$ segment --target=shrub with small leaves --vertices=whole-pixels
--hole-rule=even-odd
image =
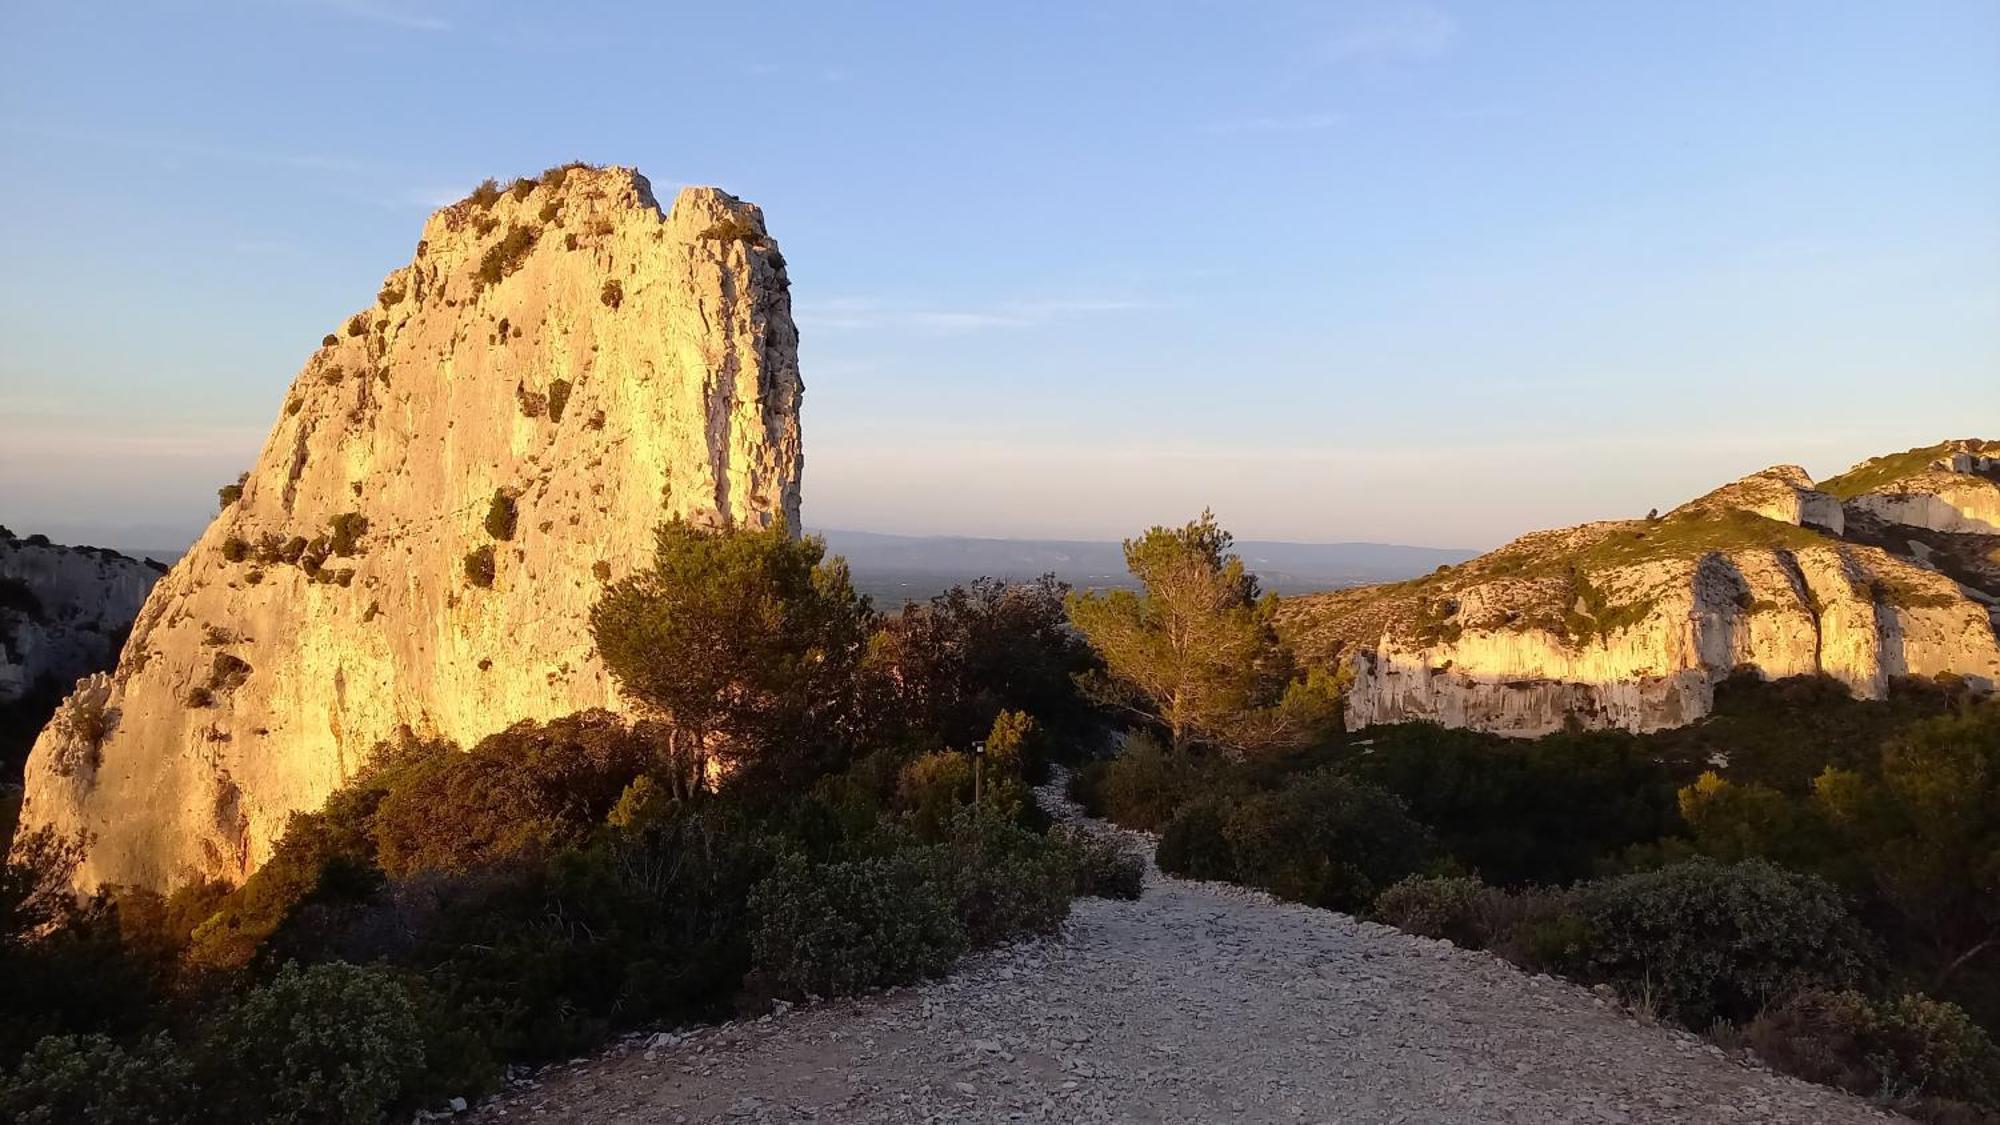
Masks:
[[[1225,832],[1227,802],[1216,798],[1198,798],[1182,805],[1162,830],[1155,857],[1157,865],[1165,872],[1190,879],[1224,881],[1236,878],[1236,867],[1232,850]]]
[[[357,512],[348,512],[335,516],[330,522],[329,549],[334,556],[351,557],[357,553],[359,540],[368,530],[369,522],[366,517]]]
[[[562,419],[572,388],[570,381],[563,379],[551,380],[547,393],[547,412],[551,421],[559,423]]]
[[[1916,993],[1876,1001],[1858,992],[1809,988],[1765,1009],[1744,1031],[1745,1040],[1761,1059],[1777,1068],[1805,1079],[1865,1095],[1926,1096],[1960,1100],[1991,1109],[2000,1109],[2000,1052],[1988,1035],[1960,1007]]]
[[[1588,883],[1577,891],[1577,907],[1586,928],[1582,970],[1586,976],[1610,982],[1628,995],[1649,993],[1668,1015],[1691,1027],[1706,1027],[1715,1019],[1748,1020],[1767,1003],[1805,987],[1844,988],[1860,982],[1868,963],[1868,942],[1837,891],[1821,878],[1787,871],[1760,859],[1726,865],[1705,859]]]
[[[423,1073],[425,1039],[409,994],[384,970],[333,962],[303,968],[289,963],[269,982],[248,992],[227,1010],[210,1036],[207,1047],[230,1080],[216,1115],[219,1120],[375,1123],[405,1084]]]
[[[165,1033],[143,1038],[129,1050],[102,1035],[52,1036],[40,1040],[0,1082],[0,1118],[22,1125],[66,1125],[73,1122],[90,1122],[94,1125],[150,1125],[194,1119],[193,1070]]]
[[[882,857],[812,865],[796,855],[786,857],[750,894],[753,960],[760,983],[780,995],[837,996],[941,974],[967,949],[967,935],[956,917],[946,886],[935,878],[936,864],[925,849],[903,849]]]
[[[495,285],[518,270],[537,240],[538,232],[532,227],[514,226],[482,255],[477,277],[482,287]]]
[[[322,344],[323,347],[331,347],[336,346],[339,342],[339,337],[334,334],[328,334],[323,337]]]
[[[1462,876],[1445,877],[1413,876],[1392,885],[1376,897],[1372,912],[1377,920],[1408,932],[1426,937],[1445,939],[1466,948],[1484,948],[1487,938],[1479,924],[1479,906],[1488,889],[1476,877]]]
[[[480,208],[487,208],[499,200],[501,193],[500,188],[496,180],[489,178],[480,183],[473,191],[468,198],[468,202]]]
[[[1091,831],[1076,825],[1060,825],[1051,833],[1068,851],[1076,873],[1075,890],[1080,895],[1110,899],[1135,900],[1142,895],[1145,864],[1122,841],[1106,833]]]
[[[249,557],[251,552],[251,546],[247,541],[239,537],[230,537],[223,542],[221,549],[222,555],[226,562],[235,563],[240,562]]]
[[[488,534],[496,540],[509,541],[513,539],[518,526],[518,505],[516,499],[504,490],[496,490],[489,504],[489,508],[484,521],[484,527]]]
[[[236,503],[241,499],[249,473],[245,472],[232,484],[226,485],[218,489],[218,496],[221,508],[226,508]]]
[[[464,572],[468,581],[481,588],[491,588],[496,577],[496,561],[494,548],[489,544],[468,552],[464,559]]]
[[[605,281],[600,293],[601,302],[606,306],[615,310],[622,304],[623,296],[622,284],[614,279]]]

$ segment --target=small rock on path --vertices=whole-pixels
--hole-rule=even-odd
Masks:
[[[479,1109],[481,1122],[1412,1122],[1726,1122],[1831,1125],[1892,1119],[1853,1097],[1736,1062],[1692,1034],[1646,1024],[1576,985],[1523,972],[1496,958],[1238,888],[1165,877],[1149,865],[1145,895],[1137,902],[1080,899],[1062,936],[972,956],[948,979],[676,1036],[632,1037],[603,1056],[556,1069]],[[1040,793],[1045,802],[1074,816],[1052,785]]]

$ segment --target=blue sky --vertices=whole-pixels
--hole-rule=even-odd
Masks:
[[[411,253],[424,214],[489,175],[505,178],[573,158],[639,166],[665,195],[676,183],[715,183],[762,204],[791,265],[806,375],[807,523],[885,531],[1111,538],[1210,506],[1243,537],[1488,546],[1532,527],[1642,513],[1779,460],[1826,475],[1867,454],[2000,429],[2000,4],[1968,3],[1354,3],[524,4],[421,0],[87,4],[3,0],[0,30],[0,523],[144,547],[199,527],[220,484],[248,465],[303,359]]]

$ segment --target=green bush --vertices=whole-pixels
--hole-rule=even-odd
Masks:
[[[371,818],[376,863],[392,877],[430,868],[458,870],[532,851],[547,853],[584,842],[606,819],[631,784],[655,764],[658,747],[608,711],[590,711],[542,723],[524,721],[485,738],[468,752],[431,754],[406,767],[398,783],[380,801]]]
[[[796,855],[788,856],[751,892],[750,911],[756,922],[752,937],[753,958],[760,984],[778,994],[837,996],[941,974],[967,949],[968,936],[956,917],[947,886],[935,877],[939,863],[926,851],[906,849],[881,857],[812,865]]]
[[[1950,1098],[2000,1110],[2000,1053],[1989,1036],[1958,1006],[1911,993],[1888,1000],[1872,1000],[1859,992],[1808,989],[1766,1009],[1745,1030],[1745,1040],[1766,1063],[1799,1077],[1869,1096]]]
[[[1128,737],[1124,750],[1105,767],[1098,792],[1103,816],[1122,826],[1147,831],[1157,830],[1168,822],[1182,803],[1199,795],[1214,793],[1229,771],[1227,763],[1213,755],[1168,749],[1149,735],[1139,734]]]
[[[343,557],[353,557],[358,551],[359,539],[368,531],[369,523],[366,517],[357,512],[348,512],[332,517],[328,539],[328,547],[332,555]]]
[[[408,993],[384,970],[335,962],[304,968],[287,964],[272,980],[244,995],[225,1011],[205,1046],[220,1071],[229,1076],[221,1103],[213,1108],[218,1118],[243,1121],[373,1123],[424,1066],[422,1031]]]
[[[935,879],[950,890],[963,931],[977,948],[1027,935],[1053,933],[1068,915],[1076,878],[1068,852],[1048,836],[1028,830],[991,808],[967,809],[956,815],[945,851],[943,868],[934,872]]]
[[[1235,859],[1225,828],[1230,804],[1221,798],[1202,797],[1183,803],[1162,831],[1155,855],[1156,862],[1162,871],[1185,878],[1201,880],[1232,880],[1238,876]]]
[[[495,581],[497,572],[495,551],[491,545],[484,545],[467,553],[463,562],[465,576],[472,585],[482,588],[490,588]]]
[[[488,208],[500,198],[501,190],[497,182],[493,178],[488,178],[480,183],[473,191],[466,201],[479,208]]]
[[[416,948],[394,954],[420,971],[438,994],[438,1007],[474,1027],[494,1059],[529,1061],[572,1057],[616,1029],[657,1021],[677,1022],[722,1015],[750,968],[750,892],[772,868],[771,845],[754,824],[712,806],[706,811],[676,810],[540,864],[502,864],[461,874],[433,872],[398,880],[363,911],[338,916],[338,937],[363,953],[414,929]]]
[[[538,232],[533,227],[511,226],[505,236],[490,247],[482,256],[476,276],[483,287],[497,284],[519,268],[536,242]]]
[[[512,540],[517,529],[518,519],[518,505],[516,499],[504,490],[495,490],[484,520],[484,528],[493,539],[504,541]]]
[[[600,295],[601,303],[614,310],[620,307],[624,296],[621,283],[615,279],[606,281],[602,287]]]
[[[1381,890],[1436,863],[1439,854],[1427,830],[1409,816],[1400,798],[1326,768],[1295,778],[1278,791],[1235,802],[1226,816],[1223,829],[1240,879],[1287,899],[1338,910],[1364,910]]]
[[[1836,890],[1816,877],[1792,873],[1758,859],[1730,865],[1699,859],[1647,872],[1596,881],[1579,888],[1576,905],[1587,931],[1580,969],[1589,977],[1610,982],[1629,997],[1648,996],[1664,1013],[1691,1027],[1706,1027],[1715,1019],[1746,1020],[1773,999],[1810,987],[1846,988],[1860,982],[1867,967],[1867,941]]]
[[[240,475],[236,482],[224,486],[218,490],[219,506],[224,509],[238,502],[241,498],[248,475],[247,472]]]
[[[164,1033],[142,1039],[129,1051],[103,1035],[51,1036],[40,1041],[25,1055],[12,1073],[0,1078],[0,1118],[22,1125],[67,1125],[74,1122],[90,1122],[94,1125],[160,1125],[194,1119],[193,1069]]]
[[[1376,897],[1372,913],[1377,920],[1405,931],[1427,937],[1445,939],[1465,948],[1483,948],[1490,939],[1481,915],[1481,903],[1491,892],[1477,878],[1461,876],[1451,877],[1412,876],[1389,887]]]
[[[1052,835],[1069,851],[1070,861],[1075,871],[1075,892],[1079,895],[1112,899],[1135,900],[1142,896],[1145,865],[1120,839],[1074,825],[1062,825],[1053,830]]]
[[[570,381],[558,378],[550,382],[547,393],[547,412],[551,421],[560,423],[572,390],[572,385]]]
[[[224,540],[221,549],[222,555],[226,562],[237,563],[249,558],[251,551],[251,545],[244,539],[232,536]]]

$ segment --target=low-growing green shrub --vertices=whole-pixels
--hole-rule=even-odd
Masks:
[[[1919,994],[1905,994],[1890,1000],[1873,1000],[1858,992],[1809,988],[1767,1008],[1744,1031],[1745,1042],[1766,1062],[1798,1077],[1869,1096],[1948,1098],[2000,1110],[2000,1053],[1989,1036],[1958,1006]]]
[[[1215,794],[1229,772],[1229,765],[1217,756],[1167,748],[1147,734],[1131,735],[1122,752],[1103,768],[1093,810],[1124,827],[1152,831],[1165,825],[1182,803],[1197,796]]]
[[[752,937],[753,958],[760,984],[777,994],[837,996],[938,975],[967,950],[968,937],[956,916],[946,885],[937,879],[938,860],[923,851],[908,848],[880,857],[814,865],[795,855],[786,857],[751,893],[750,910],[756,922]]]
[[[337,515],[331,519],[328,540],[328,546],[333,556],[352,557],[358,552],[360,539],[368,530],[369,522],[365,516],[357,512],[348,512]]]
[[[490,588],[496,579],[496,560],[494,548],[490,545],[485,545],[468,552],[464,559],[464,572],[467,580],[475,586],[482,588]]]
[[[1204,797],[1184,802],[1162,831],[1155,855],[1156,862],[1162,871],[1189,879],[1206,880],[1231,880],[1237,877],[1236,861],[1225,828],[1229,804],[1221,798]]]
[[[10,1073],[0,1077],[0,1118],[22,1125],[68,1125],[84,1121],[99,1125],[167,1125],[193,1119],[195,1104],[192,1067],[164,1033],[144,1038],[128,1050],[104,1035],[52,1036],[40,1040]]]
[[[483,739],[467,753],[432,753],[404,767],[400,782],[382,798],[370,819],[377,864],[391,877],[431,868],[459,870],[532,851],[546,852],[584,842],[617,805],[627,788],[651,766],[659,750],[650,739],[627,728],[622,720],[608,712],[592,710],[543,723],[524,721]]]
[[[496,180],[489,178],[480,183],[469,196],[467,201],[478,208],[488,208],[500,198],[501,190]]]
[[[490,502],[484,521],[484,527],[488,534],[496,540],[509,541],[514,537],[518,522],[518,504],[515,498],[504,490],[496,490]]]
[[[1060,825],[1051,833],[1068,850],[1076,875],[1075,888],[1078,895],[1112,899],[1135,900],[1142,896],[1145,865],[1122,841],[1112,836],[1073,825]]]
[[[604,282],[600,294],[601,303],[614,310],[620,307],[624,296],[621,282],[614,279]]]
[[[1409,816],[1401,799],[1328,768],[1296,777],[1279,790],[1235,802],[1225,818],[1224,831],[1240,879],[1287,899],[1339,910],[1364,910],[1381,890],[1436,863],[1440,855],[1428,831]]]
[[[993,808],[961,809],[953,823],[944,856],[945,867],[933,873],[938,882],[950,889],[960,923],[975,948],[1034,934],[1054,933],[1068,915],[1075,878],[1070,856],[1054,839],[1023,827]]]
[[[227,1079],[222,1084],[223,1099],[209,1110],[223,1120],[375,1123],[402,1088],[424,1070],[423,1038],[410,997],[385,970],[333,962],[305,968],[287,964],[271,981],[250,991],[225,1011],[206,1046]]]
[[[224,540],[221,549],[221,553],[225,561],[232,563],[240,562],[249,557],[251,553],[251,545],[244,539],[232,536]]]
[[[234,483],[221,487],[218,491],[220,507],[225,509],[236,503],[241,499],[248,476],[247,472],[240,475]]]
[[[1448,940],[1465,948],[1484,948],[1491,936],[1482,923],[1481,902],[1493,892],[1472,876],[1413,876],[1390,886],[1376,897],[1372,911],[1377,920],[1414,934]]]
[[[547,393],[547,411],[550,421],[560,423],[572,390],[571,382],[564,379],[554,379],[549,385]]]
[[[1581,969],[1587,976],[1613,984],[1629,997],[1647,993],[1664,1012],[1688,1026],[1705,1028],[1715,1019],[1748,1020],[1770,1001],[1807,987],[1845,988],[1860,982],[1868,966],[1868,942],[1835,889],[1819,878],[1790,872],[1758,859],[1730,865],[1699,859],[1656,870],[1595,881],[1578,889],[1576,906],[1587,930]]]
[[[512,226],[502,238],[487,249],[482,256],[476,277],[483,287],[495,285],[518,270],[538,238],[538,232],[532,227]]]

